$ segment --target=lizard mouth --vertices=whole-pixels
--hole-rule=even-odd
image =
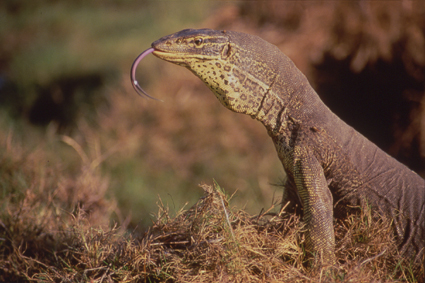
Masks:
[[[139,64],[147,55],[151,53],[155,56],[165,61],[176,64],[182,66],[187,67],[189,62],[193,60],[206,60],[211,59],[210,56],[195,54],[185,53],[187,52],[162,50],[161,51],[160,47],[156,46],[155,47],[153,43],[153,47],[149,48],[141,53],[135,60],[132,65],[130,72],[130,77],[132,85],[135,90],[140,96],[150,98],[156,100],[160,100],[151,96],[141,87],[136,79],[136,70]]]
[[[167,61],[173,63],[178,63],[183,62],[182,57],[183,57],[182,54],[178,53],[168,52],[170,51],[164,51],[156,49],[155,48],[152,54],[157,57],[165,61]]]
[[[199,60],[200,59],[210,59],[206,57],[208,56],[202,56],[198,54],[193,54],[181,52],[165,51],[158,49],[154,48],[153,55],[165,61],[176,64],[184,66],[187,65],[184,63],[192,60],[195,59]]]
[[[175,57],[182,56],[179,54],[168,51],[164,51],[156,48],[152,48],[154,49],[153,54],[154,55],[157,57],[162,59]]]
[[[181,64],[184,63],[183,57],[187,57],[186,55],[182,57],[182,54],[159,50],[151,47],[141,53],[134,61],[131,68],[130,73],[130,78],[132,85],[135,90],[140,96],[150,98],[156,100],[160,100],[151,96],[141,87],[136,79],[136,71],[139,64],[147,55],[151,53],[162,60],[177,64]]]

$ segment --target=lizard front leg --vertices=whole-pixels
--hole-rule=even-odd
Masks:
[[[307,250],[316,254],[323,265],[331,265],[335,263],[335,240],[333,224],[333,202],[332,195],[328,187],[326,179],[322,168],[319,162],[313,154],[305,147],[296,147],[294,153],[294,179],[303,207],[304,213],[303,220],[306,225],[306,246]]]

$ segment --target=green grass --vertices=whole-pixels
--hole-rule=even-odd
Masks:
[[[23,3],[21,10],[18,14],[4,14],[2,20],[7,28],[2,29],[1,34],[5,39],[12,32],[16,33],[31,44],[20,45],[11,62],[9,75],[12,79],[24,85],[49,83],[53,78],[83,72],[92,72],[107,68],[120,68],[129,64],[136,54],[147,48],[158,36],[173,32],[184,27],[193,25],[207,15],[207,11],[216,5],[210,2],[190,1],[125,1],[114,3],[79,2],[63,1],[51,3],[46,0],[45,4],[27,6]]]

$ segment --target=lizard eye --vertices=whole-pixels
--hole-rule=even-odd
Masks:
[[[203,39],[202,38],[198,38],[194,40],[194,43],[198,46],[202,45],[203,41]]]

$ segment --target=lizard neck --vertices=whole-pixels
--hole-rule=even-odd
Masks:
[[[256,113],[251,116],[262,123],[266,128],[270,136],[276,136],[283,133],[288,130],[288,124],[312,124],[309,122],[317,120],[318,112],[321,112],[323,104],[319,97],[313,89],[304,75],[291,63],[290,65],[286,65],[283,71],[278,72],[275,78],[269,86],[268,90],[264,95]]]

